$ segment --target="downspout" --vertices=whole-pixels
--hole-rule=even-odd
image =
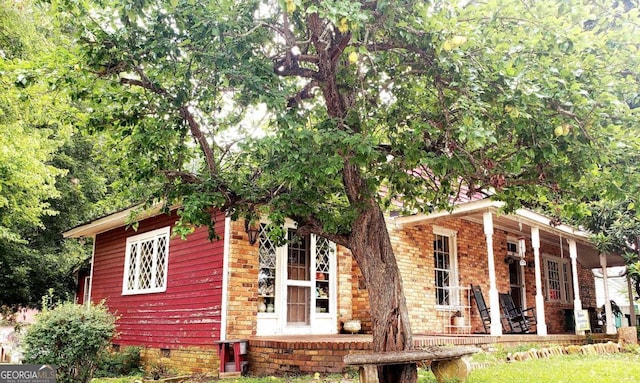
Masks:
[[[230,271],[229,269],[230,249],[231,227],[232,222],[230,216],[225,216],[225,225],[223,242],[223,275],[222,286],[221,309],[220,334],[220,340],[226,340],[227,320],[228,293],[229,275]]]
[[[548,334],[545,316],[544,298],[542,292],[542,278],[540,256],[540,242],[539,227],[531,227],[531,237],[534,254],[535,273],[536,293],[536,305],[537,325],[536,323],[537,334],[541,336],[545,336]]]
[[[495,259],[493,248],[493,231],[494,233],[492,214],[491,210],[483,213],[483,224],[486,241],[488,261],[489,281],[490,285],[489,290],[490,315],[491,319],[490,332],[491,336],[502,336],[502,326],[500,312],[499,296],[496,282]]]

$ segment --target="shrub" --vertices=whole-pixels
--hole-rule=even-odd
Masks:
[[[68,302],[63,303],[52,309],[45,309],[37,317],[37,321],[29,327],[24,339],[25,350],[24,359],[25,363],[44,364],[56,365],[57,369],[57,381],[63,383],[78,382],[89,383],[98,364],[99,356],[109,345],[112,338],[115,334],[115,316],[109,313],[104,305],[100,304],[87,307]]]
[[[114,377],[138,374],[142,372],[140,352],[141,348],[139,347],[129,346],[120,351],[114,352],[110,352],[106,351],[101,354],[97,371],[95,373],[95,377]]]

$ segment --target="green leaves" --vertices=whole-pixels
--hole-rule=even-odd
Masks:
[[[638,149],[637,121],[638,75],[636,8],[620,10],[612,1],[601,7],[587,1],[574,1],[571,5],[550,1],[516,3],[498,0],[461,6],[442,2],[379,2],[374,4],[343,0],[312,2],[294,0],[280,2],[281,9],[268,12],[256,2],[218,2],[202,4],[186,1],[157,3],[109,1],[89,13],[78,4],[67,4],[61,16],[76,15],[66,19],[83,43],[87,74],[96,76],[93,84],[85,83],[77,96],[92,103],[94,129],[108,129],[123,176],[137,182],[145,180],[156,193],[184,202],[185,236],[190,230],[187,223],[206,224],[197,209],[208,205],[226,208],[233,214],[253,214],[259,205],[271,214],[318,222],[332,233],[347,233],[364,200],[376,201],[385,208],[398,198],[409,211],[445,208],[465,190],[490,190],[514,205],[575,202],[574,211],[580,211],[583,200],[599,193],[623,195],[636,179],[632,171],[621,171],[618,161]],[[361,178],[353,185],[343,177],[351,166],[356,168]],[[248,114],[263,109],[264,122]],[[207,138],[203,142],[194,126]]]
[[[115,336],[115,325],[116,317],[109,312],[103,304],[86,306],[68,302],[57,305],[51,309],[46,309],[38,315],[36,323],[30,326],[24,338],[25,348],[24,360],[28,363],[39,364],[48,364],[56,366],[56,377],[58,381],[67,383],[76,382],[89,383],[100,359],[100,354],[107,349],[113,336]]]

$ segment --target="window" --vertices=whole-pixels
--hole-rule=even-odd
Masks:
[[[547,300],[561,302],[570,302],[572,298],[571,277],[571,272],[569,260],[555,257],[546,256],[544,259],[547,292],[546,294]]]
[[[433,244],[434,256],[435,287],[436,305],[447,306],[458,304],[458,294],[455,293],[458,284],[457,277],[457,265],[455,239],[455,231],[439,228],[434,228],[434,240]]]
[[[261,223],[259,235],[259,263],[258,286],[260,299],[259,312],[274,312],[275,298],[276,291],[275,287],[276,271],[276,246],[272,241],[267,231],[267,226]]]
[[[336,245],[327,239],[313,234],[298,235],[294,222],[288,220],[283,228],[288,240],[281,244],[273,241],[268,232],[271,228],[265,224],[260,224],[258,258],[259,268],[257,278],[257,305],[258,317],[256,333],[260,335],[275,334],[328,334],[336,332],[337,314],[337,272]]]
[[[335,249],[335,245],[324,237],[311,236],[315,241],[315,259],[316,301],[316,308],[315,306],[316,313],[324,314],[325,313],[330,313],[332,309],[330,303],[330,301],[333,297],[331,285],[334,281],[333,280],[331,261],[334,257]]]
[[[123,294],[135,294],[161,292],[166,291],[169,248],[169,239],[170,227],[160,229],[127,238],[126,249],[123,288]]]
[[[507,256],[512,257],[514,258],[519,257],[519,246],[517,240],[512,239],[508,237],[507,244]]]

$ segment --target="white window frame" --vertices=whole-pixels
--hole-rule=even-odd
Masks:
[[[543,254],[545,289],[545,299],[550,302],[565,303],[571,303],[573,294],[572,289],[572,272],[570,259],[557,257],[547,254]],[[560,289],[560,299],[551,298],[550,279],[550,271],[548,262],[555,262],[558,266],[558,274]]]
[[[449,287],[450,291],[449,300],[449,305],[444,305],[438,304],[437,299],[437,295],[434,296],[437,309],[454,309],[460,306],[459,281],[458,259],[457,254],[457,231],[439,226],[433,226],[434,241],[436,236],[440,236],[447,237],[449,241],[450,271],[449,279],[450,281]],[[431,250],[434,257],[435,257],[435,250],[432,246]],[[435,277],[433,275],[435,288],[437,289]],[[435,270],[435,262],[434,264],[434,272]]]
[[[84,306],[89,307],[90,305],[90,290],[91,276],[89,275],[84,277],[83,285],[84,283],[83,290],[83,302]]]
[[[316,235],[310,234],[310,281],[287,280],[288,243],[275,248],[276,266],[274,308],[274,312],[258,312],[256,335],[301,335],[316,334],[321,335],[334,334],[338,332],[336,324],[339,316],[337,303],[338,299],[337,281],[338,277],[337,248],[335,242],[329,241],[331,254],[329,258],[329,293],[328,312],[317,312],[316,282],[318,239]],[[292,323],[287,323],[287,287],[290,285],[309,287],[311,291],[310,310],[310,324]],[[297,228],[297,224],[288,218],[282,229],[287,230]],[[266,225],[269,221],[263,221]]]
[[[146,294],[151,293],[165,292],[167,287],[169,255],[170,227],[168,226],[163,228],[154,230],[127,238],[126,243],[126,249],[124,267],[122,291],[122,295]],[[151,281],[155,284],[156,278],[158,255],[158,239],[165,237],[165,256],[163,268],[164,270],[164,278],[161,285],[157,285],[150,288],[143,289],[139,288],[140,266],[140,259],[141,251],[136,251],[137,257],[135,261],[135,288],[128,289],[128,282],[130,275],[131,249],[135,246],[139,248],[140,244],[149,241],[153,241],[153,250],[152,259],[153,265],[151,268]]]
[[[519,254],[520,246],[519,241],[518,239],[514,237],[508,236],[507,239],[507,255],[514,258],[519,258]],[[509,244],[514,244],[515,246],[516,250],[515,252],[509,251]]]
[[[520,245],[520,241],[518,238],[511,236],[507,236],[507,256],[512,258],[515,260],[520,260],[520,252],[521,250]],[[521,288],[521,296],[522,302],[514,302],[519,306],[523,307],[527,307],[527,292],[525,278],[524,266],[520,265],[519,264],[518,269],[519,278],[521,285],[517,287]],[[509,244],[515,245],[516,252],[509,251]],[[514,285],[510,285],[510,288],[514,287]],[[524,250],[526,251],[526,245]]]

